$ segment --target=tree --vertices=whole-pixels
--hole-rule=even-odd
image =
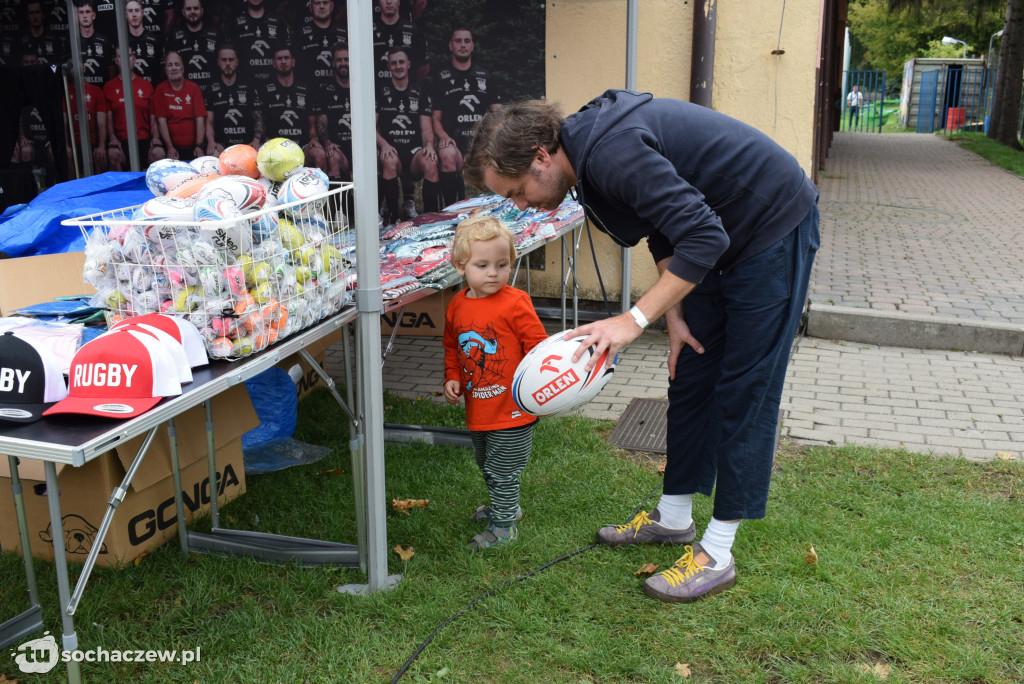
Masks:
[[[1000,52],[999,67],[994,97],[992,116],[988,136],[1000,143],[1014,149],[1022,149],[1018,137],[1018,126],[1024,69],[1024,0],[1008,0],[1006,14],[1006,19]]]

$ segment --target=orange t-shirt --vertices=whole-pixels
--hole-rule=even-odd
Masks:
[[[516,427],[532,423],[537,418],[524,412],[515,403],[511,391],[514,373],[523,357],[537,344],[548,337],[526,292],[507,285],[495,294],[482,298],[467,298],[468,288],[455,295],[447,307],[444,336],[445,362],[445,380],[459,380],[465,398],[467,427],[474,431],[486,431]]]

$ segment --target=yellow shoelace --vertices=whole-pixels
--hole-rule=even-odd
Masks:
[[[704,570],[704,567],[699,565],[694,559],[692,546],[685,546],[686,554],[675,562],[671,568],[660,573],[672,587],[679,585],[691,577]]]
[[[630,521],[624,525],[617,525],[615,530],[619,533],[623,533],[629,529],[633,529],[635,538],[641,527],[645,525],[653,524],[654,521],[650,520],[646,511],[641,511]]]

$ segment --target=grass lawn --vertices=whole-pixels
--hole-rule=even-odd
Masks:
[[[967,132],[959,134],[952,139],[961,147],[975,153],[993,163],[1019,176],[1024,177],[1024,151],[1014,150],[987,137],[984,133]]]
[[[202,662],[191,664],[84,664],[83,677],[92,682],[389,682],[438,626],[458,614],[412,662],[401,681],[420,682],[992,682],[1024,682],[1024,463],[998,461],[986,464],[867,448],[783,448],[777,459],[768,518],[742,524],[735,549],[739,583],[725,594],[691,605],[664,605],[642,594],[640,568],[648,562],[666,569],[681,553],[673,548],[589,548],[598,525],[625,521],[660,485],[656,460],[620,452],[603,441],[613,424],[578,418],[544,419],[536,431],[533,459],[524,474],[520,538],[515,545],[474,556],[463,545],[481,526],[468,519],[487,494],[469,451],[429,445],[387,445],[387,499],[429,499],[428,507],[388,513],[388,545],[415,548],[408,562],[389,552],[390,572],[404,575],[396,589],[363,597],[337,593],[336,586],[366,581],[360,571],[263,565],[246,560],[181,554],[173,541],[128,569],[95,571],[75,618],[82,648],[202,649]],[[324,462],[248,478],[248,494],[222,509],[222,521],[233,527],[351,542],[355,540],[346,423],[326,391],[303,401],[297,438],[335,449]],[[462,427],[462,408],[385,396],[388,421]],[[0,621],[27,607],[19,557],[0,556]],[[36,562],[47,628],[60,639],[55,577],[51,563]],[[10,653],[0,654],[0,681],[60,681],[62,665],[44,679],[20,673]],[[710,514],[709,501],[699,496],[694,515],[702,528]],[[531,576],[553,559],[583,550]]]

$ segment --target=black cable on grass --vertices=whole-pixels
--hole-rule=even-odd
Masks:
[[[490,597],[503,589],[528,579],[556,564],[574,557],[599,546],[596,542],[586,546],[552,560],[535,569],[508,581],[484,593],[471,601],[436,628],[412,654],[390,682],[394,684],[401,679],[415,660],[442,630],[480,602]],[[631,520],[663,485],[658,484],[634,510],[630,517]]]

